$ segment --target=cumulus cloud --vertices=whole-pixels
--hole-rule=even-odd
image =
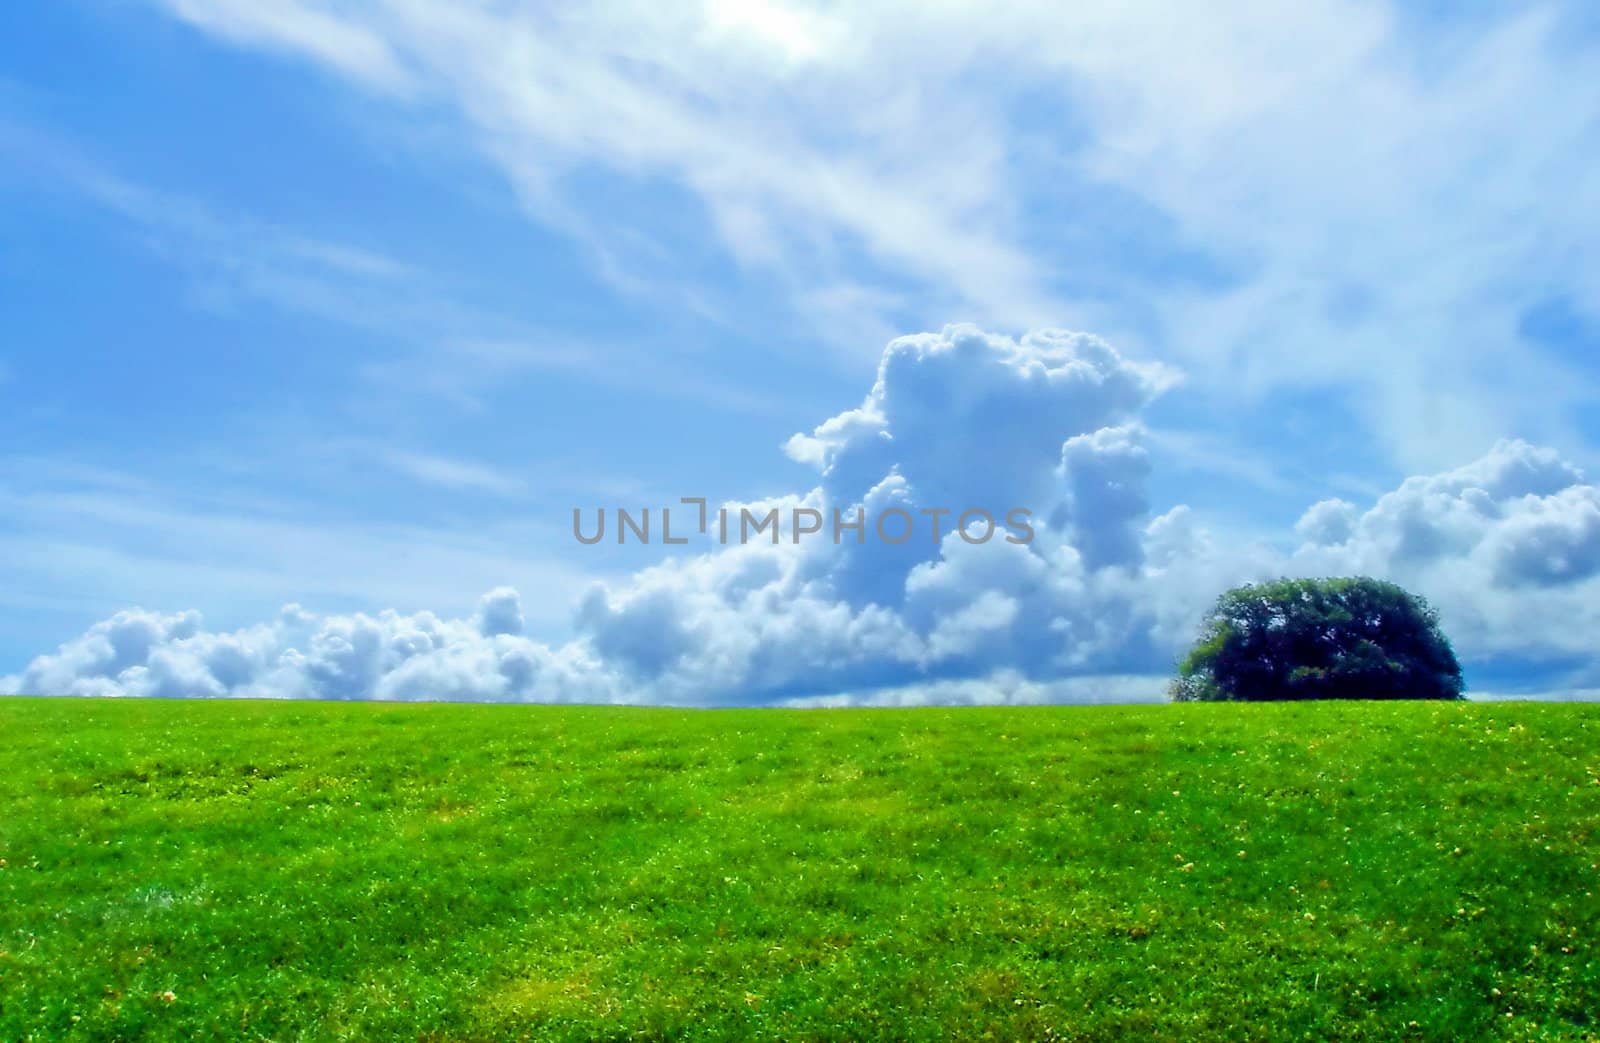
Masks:
[[[1142,556],[1139,525],[1149,508],[1144,485],[1149,472],[1148,456],[1132,426],[1101,429],[1066,440],[1061,452],[1061,472],[1068,488],[1066,517],[1070,519],[1075,541],[1090,566],[1113,565],[1137,566]]]
[[[901,476],[929,502],[1001,509],[1056,496],[1051,470],[1060,460],[1064,440],[1126,421],[1177,380],[1175,372],[1159,365],[1132,362],[1096,336],[1060,331],[1038,331],[1017,340],[985,333],[973,326],[953,326],[942,332],[897,338],[885,349],[874,385],[862,405],[827,420],[808,435],[797,435],[787,444],[791,457],[820,466],[827,498],[833,503],[855,504],[893,472]]]
[[[556,647],[526,635],[521,597],[510,586],[491,590],[466,619],[441,619],[428,612],[319,615],[291,605],[270,621],[226,633],[207,630],[195,612],[122,611],[2,682],[5,689],[49,694],[638,702],[904,705],[925,701],[982,702],[1093,701],[1095,683],[1133,699],[1151,695],[1217,592],[1239,582],[1279,575],[1368,574],[1397,580],[1434,600],[1467,662],[1561,663],[1586,655],[1600,617],[1600,490],[1554,451],[1507,441],[1459,469],[1411,478],[1364,509],[1340,499],[1316,502],[1280,544],[1241,541],[1209,530],[1182,504],[1152,517],[1147,484],[1154,462],[1143,445],[1142,408],[1173,382],[1172,373],[1130,360],[1097,338],[1045,330],[1017,339],[954,327],[891,342],[864,402],[791,439],[788,454],[818,468],[815,488],[765,501],[722,505],[733,514],[779,512],[780,536],[673,557],[618,584],[593,586],[576,605],[573,639]],[[796,512],[876,514],[903,509],[916,526],[905,542],[886,542],[871,529],[836,540],[828,529],[796,540]],[[975,538],[957,524],[968,508],[1030,510],[1031,539]]]
[[[487,638],[502,635],[519,635],[523,632],[524,622],[519,593],[514,589],[509,587],[497,587],[482,598],[478,615],[478,631]]]
[[[1306,543],[1321,546],[1334,546],[1347,542],[1353,533],[1361,512],[1356,506],[1344,500],[1336,498],[1319,502],[1307,511],[1296,524],[1295,532]]]
[[[340,699],[450,700],[615,701],[620,695],[607,686],[607,674],[577,645],[556,649],[502,629],[500,625],[521,617],[517,593],[503,587],[486,596],[481,616],[472,620],[442,620],[427,612],[405,615],[391,611],[322,616],[290,604],[271,621],[228,632],[206,631],[197,612],[166,614],[138,609],[124,610],[32,663],[17,677],[5,679],[6,691],[65,695],[181,697],[223,696]]]
[[[1600,491],[1591,486],[1574,486],[1546,498],[1531,497],[1491,536],[1489,554],[1494,563],[1494,577],[1500,585],[1545,587],[1583,581],[1600,573]]]
[[[788,441],[788,455],[822,471],[818,497],[825,509],[864,506],[872,517],[895,506],[928,523],[899,548],[858,545],[812,563],[850,603],[899,604],[907,571],[939,554],[934,522],[951,531],[967,511],[982,511],[998,521],[1017,508],[1027,509],[1040,525],[1074,523],[1095,545],[1090,554],[1128,552],[1097,512],[1127,512],[1130,504],[1112,508],[1115,490],[1142,484],[1142,458],[1130,431],[1096,433],[1132,421],[1152,399],[1176,382],[1176,373],[1162,366],[1131,361],[1096,336],[1060,331],[1037,331],[1016,340],[959,325],[940,332],[899,338],[888,344],[865,402]],[[1062,487],[1064,452],[1075,461],[1074,483],[1102,485],[1074,501]],[[970,519],[981,530],[981,514]]]
[[[1363,514],[1344,501],[1325,501],[1310,508],[1295,528],[1308,543],[1304,556],[1367,565],[1389,573],[1416,574],[1441,561],[1456,570],[1470,564],[1487,567],[1492,586],[1545,586],[1584,579],[1600,568],[1600,530],[1597,526],[1596,487],[1585,483],[1582,473],[1550,450],[1519,441],[1501,441],[1483,457],[1460,468],[1435,475],[1410,478]]]
[[[1440,607],[1447,628],[1470,659],[1503,655],[1558,658],[1591,655],[1593,634],[1600,623],[1600,487],[1587,483],[1583,473],[1552,450],[1517,441],[1501,441],[1480,459],[1451,471],[1409,478],[1363,513],[1335,500],[1315,505],[1296,528],[1305,541],[1285,565],[1296,572],[1360,572],[1388,577],[1425,593]]]

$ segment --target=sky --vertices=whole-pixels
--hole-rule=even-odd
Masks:
[[[0,55],[0,498],[0,689],[41,693],[821,705],[1156,699],[1209,603],[1228,585],[1283,575],[1374,574],[1425,595],[1438,609],[1475,693],[1587,698],[1600,686],[1600,236],[1600,20],[1590,3],[1049,4],[521,3],[482,0],[66,0],[14,10]],[[686,497],[783,516],[780,543],[578,543],[572,512],[661,509]],[[1029,509],[1038,531],[1028,544],[923,535],[900,545],[797,535],[796,511],[969,509]]]

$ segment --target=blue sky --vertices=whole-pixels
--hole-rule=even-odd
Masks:
[[[1015,6],[1002,16],[973,5],[599,5],[75,0],[17,11],[0,46],[0,393],[12,419],[0,468],[0,672],[26,687],[139,693],[166,682],[216,694],[285,694],[728,701],[1088,698],[1146,694],[1222,584],[1281,573],[1366,570],[1409,583],[1437,602],[1479,689],[1572,691],[1600,686],[1589,644],[1600,609],[1600,412],[1600,89],[1597,23],[1587,5],[1238,4],[1223,14],[1162,5]],[[964,564],[968,551],[933,547],[917,558],[574,545],[572,507],[654,506],[695,494],[720,502],[859,503],[835,462],[864,453],[910,504],[977,488],[960,476],[984,471],[1067,520],[1026,559]],[[1036,402],[1020,372],[1094,360],[1096,380],[1140,389],[1123,403],[1060,387]],[[888,456],[813,431],[853,411],[874,417]],[[1034,460],[996,431],[1022,416],[1052,449]],[[1045,328],[1084,331],[1112,346],[1109,360],[1075,342],[1025,336]],[[988,394],[943,414],[921,394]],[[1092,561],[1104,539],[1134,549],[1126,561]],[[514,600],[516,628],[487,622]],[[905,362],[873,390],[886,357]]]

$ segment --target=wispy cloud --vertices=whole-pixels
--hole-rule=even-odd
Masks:
[[[372,87],[400,93],[410,88],[412,80],[389,45],[382,38],[347,19],[343,19],[311,5],[289,0],[257,4],[222,4],[201,0],[169,0],[170,7],[181,17],[220,36],[292,53],[304,53]]]
[[[448,489],[485,492],[504,497],[523,496],[528,490],[525,482],[500,470],[482,463],[430,454],[390,450],[381,457],[389,466],[418,481]]]
[[[597,163],[630,177],[670,179],[688,188],[706,206],[723,243],[742,261],[779,265],[789,276],[836,282],[847,254],[859,250],[900,277],[925,280],[975,317],[1022,323],[1060,319],[1061,308],[1044,286],[1038,264],[1016,245],[1017,219],[1003,164],[1004,146],[988,113],[951,84],[897,84],[854,39],[880,46],[885,25],[777,4],[708,13],[680,5],[534,12],[446,4],[419,3],[344,15],[343,27],[380,38],[442,96],[456,101],[483,153],[500,166],[537,216],[583,236],[624,272],[629,262],[603,246],[617,240],[605,218],[580,203],[584,168]],[[218,20],[232,27],[227,39],[248,42],[251,3],[215,0],[172,6],[173,13],[205,30]],[[340,68],[333,56],[340,33],[302,53]],[[918,132],[925,120],[941,120],[953,136],[935,141]],[[284,41],[262,29],[259,44],[276,47]]]
[[[504,387],[506,381],[537,374],[555,374],[572,381],[695,402],[730,414],[757,414],[771,410],[775,404],[769,396],[705,374],[702,367],[687,366],[681,356],[660,357],[631,346],[597,338],[581,343],[572,338],[532,330],[517,338],[464,338],[431,343],[411,352],[362,365],[361,374],[373,385],[413,396],[443,400],[469,412],[485,409],[485,396]]]
[[[194,279],[193,299],[206,308],[230,311],[248,301],[379,335],[387,346],[382,358],[354,361],[368,391],[441,399],[467,410],[482,409],[482,396],[530,374],[559,373],[564,379],[603,386],[642,389],[733,413],[760,413],[773,407],[767,396],[675,363],[668,346],[553,333],[516,316],[464,303],[447,290],[448,280],[414,263],[367,246],[335,241],[219,208],[189,195],[161,191],[118,175],[64,138],[0,114],[0,155],[11,161],[10,178],[27,179],[30,189],[67,192],[123,219],[139,230],[141,242]]]
[[[7,551],[0,573],[0,604],[24,609],[44,598],[56,609],[71,606],[99,611],[141,601],[151,605],[195,604],[225,617],[293,601],[347,607],[380,605],[447,608],[470,604],[482,591],[508,581],[542,593],[529,607],[530,627],[556,633],[568,626],[572,601],[593,577],[594,562],[580,570],[552,546],[561,533],[541,519],[475,515],[433,524],[323,516],[312,497],[265,497],[231,490],[228,482],[174,484],[46,459],[11,462],[0,471],[0,490],[9,506],[0,533]],[[499,488],[515,479],[459,461],[423,457],[408,460],[437,484],[489,482]]]
[[[705,207],[709,232],[741,266],[775,273],[794,303],[829,301],[863,331],[883,324],[902,290],[914,290],[908,321],[921,325],[967,316],[1011,328],[1045,323],[1095,329],[1126,345],[1184,361],[1207,393],[1240,401],[1284,385],[1335,384],[1356,389],[1361,414],[1401,465],[1442,465],[1462,442],[1483,445],[1507,431],[1576,442],[1573,411],[1598,391],[1593,365],[1545,354],[1517,340],[1518,311],[1554,287],[1598,312],[1600,88],[1592,74],[1595,40],[1565,32],[1566,4],[1462,20],[1403,17],[1388,5],[1341,0],[1203,8],[1148,4],[1011,5],[1001,18],[984,5],[602,5],[530,9],[426,2],[339,11],[337,23],[293,38],[256,20],[246,0],[187,0],[167,7],[191,23],[242,44],[292,48],[368,84],[359,55],[376,39],[429,95],[454,104],[476,148],[502,169],[535,216],[593,244],[598,265],[638,284],[681,283],[681,271],[615,249],[629,225],[585,197],[590,174],[672,184]],[[1131,258],[1152,217],[1170,233]],[[1184,279],[1196,262],[1221,267],[1227,279]],[[1161,263],[1180,273],[1160,284]]]
[[[139,230],[142,242],[170,262],[192,273],[214,305],[225,306],[230,299],[255,299],[296,312],[369,329],[390,329],[398,325],[396,317],[414,319],[399,288],[414,289],[427,278],[412,266],[372,248],[333,241],[221,209],[188,195],[161,191],[120,176],[64,138],[0,114],[0,155],[6,158],[11,179],[27,179],[29,189],[68,193],[120,218]]]

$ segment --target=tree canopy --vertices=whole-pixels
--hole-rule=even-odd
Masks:
[[[1458,699],[1463,693],[1460,663],[1439,627],[1437,613],[1421,598],[1392,583],[1360,577],[1281,580],[1238,587],[1223,594],[1205,618],[1199,639],[1181,663],[1171,693],[1177,701],[1252,701],[1318,699]]]

